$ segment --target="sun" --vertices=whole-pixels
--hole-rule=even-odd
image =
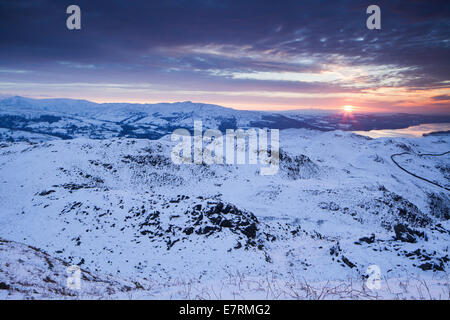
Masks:
[[[353,106],[349,105],[345,105],[344,107],[343,105],[343,110],[346,112],[352,112],[354,108]]]

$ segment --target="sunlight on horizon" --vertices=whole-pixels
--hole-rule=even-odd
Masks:
[[[344,107],[343,105],[343,110],[348,113],[351,113],[353,111],[354,107],[354,106],[349,105],[345,105]]]

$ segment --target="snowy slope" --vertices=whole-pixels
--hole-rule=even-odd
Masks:
[[[399,169],[391,160],[391,155],[405,152],[418,153],[441,153],[450,149],[450,138],[446,136],[430,136],[421,138],[373,139],[341,131],[324,132],[301,129],[281,130],[281,155],[280,171],[275,176],[260,176],[256,165],[174,165],[169,156],[173,145],[168,136],[156,141],[121,138],[94,140],[82,138],[70,140],[54,140],[42,143],[2,142],[0,150],[0,238],[32,245],[69,264],[77,264],[90,272],[128,279],[139,279],[161,283],[193,281],[207,283],[227,280],[231,274],[241,274],[254,279],[263,279],[269,274],[277,279],[305,279],[312,283],[365,278],[367,266],[375,264],[381,268],[383,278],[398,279],[407,276],[431,278],[448,272],[450,229],[448,191],[413,176]],[[405,155],[399,161],[411,170],[445,185],[449,183],[448,167],[450,154],[440,157],[417,157]]]
[[[320,299],[448,299],[450,293],[449,288],[449,279],[444,275],[426,279],[410,277],[382,279],[380,290],[368,290],[362,279],[351,279],[344,282],[340,281],[327,281],[311,283],[304,279],[292,277],[281,279],[272,274],[268,274],[263,277],[250,276],[243,273],[228,273],[226,278],[214,281],[186,281],[178,279],[171,281],[160,282],[143,279],[130,279],[124,280],[120,277],[94,273],[82,268],[80,272],[81,284],[80,289],[67,288],[67,280],[69,264],[64,261],[54,257],[37,248],[12,241],[8,241],[0,238],[0,299],[163,299]]]
[[[71,289],[67,287],[67,268],[69,264],[59,259],[52,257],[38,248],[11,241],[5,240],[0,238],[0,299],[50,299],[54,298],[63,299],[85,298],[92,299],[97,299],[104,298],[108,296],[130,296],[137,292],[143,291],[144,287],[138,282],[125,281],[119,278],[109,276],[101,277],[81,268],[81,277],[83,285],[79,290]]]

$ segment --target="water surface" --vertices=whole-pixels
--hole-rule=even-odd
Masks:
[[[407,128],[401,129],[385,129],[381,130],[359,131],[352,131],[355,133],[362,135],[368,136],[372,138],[389,137],[421,137],[423,134],[440,131],[446,131],[450,130],[450,123],[434,123],[430,124],[424,124],[413,126]]]

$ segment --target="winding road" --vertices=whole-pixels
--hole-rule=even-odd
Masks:
[[[450,151],[445,152],[440,154],[413,154],[410,152],[405,152],[391,155],[391,158],[394,163],[395,164],[402,170],[411,175],[417,178],[427,182],[444,189],[448,191],[450,191],[450,188],[447,188],[439,184],[422,177],[415,174],[409,171],[398,164],[394,158],[396,156],[398,156],[406,154],[410,154],[420,156],[442,156],[450,153]]]

